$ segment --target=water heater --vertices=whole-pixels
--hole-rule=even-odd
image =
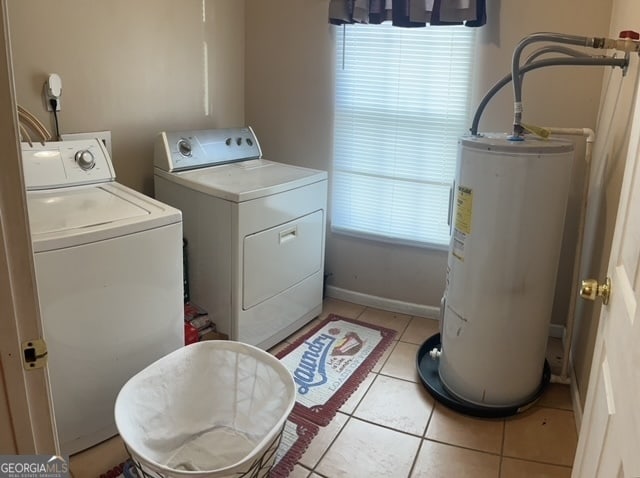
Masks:
[[[532,402],[540,388],[545,364],[546,348],[572,168],[574,149],[573,143],[561,140],[545,140],[527,137],[523,140],[512,141],[505,135],[488,134],[460,139],[451,220],[452,235],[448,257],[447,283],[442,308],[438,377],[444,390],[452,399],[480,412],[484,410],[513,410]]]

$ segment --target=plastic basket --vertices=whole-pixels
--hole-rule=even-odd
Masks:
[[[137,477],[216,477],[267,477],[273,464],[285,422],[295,403],[295,386],[291,374],[281,362],[271,355],[253,346],[231,341],[204,341],[181,348],[155,362],[133,377],[122,388],[115,403],[115,419],[118,430],[130,454]],[[129,476],[135,476],[129,468]]]

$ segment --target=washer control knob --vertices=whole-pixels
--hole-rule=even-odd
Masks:
[[[228,137],[230,138],[226,138],[225,143],[228,146],[230,146],[232,142],[232,138]]]
[[[92,169],[95,165],[95,158],[92,152],[88,150],[80,150],[75,153],[74,158],[76,162],[82,170],[88,170]]]
[[[241,137],[237,137],[239,138],[236,138],[236,143],[239,147],[240,146],[242,142],[242,138]]]
[[[246,138],[246,141],[247,145],[252,146],[253,146],[253,142],[251,138]]]
[[[178,150],[182,156],[189,157],[191,156],[192,152],[192,147],[190,142],[186,139],[183,138],[178,141],[177,147],[178,145]]]

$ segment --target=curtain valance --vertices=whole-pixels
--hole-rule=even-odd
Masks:
[[[483,26],[486,22],[486,0],[331,0],[329,7],[329,22],[336,25],[358,23],[379,24],[385,21],[391,21],[393,25],[404,27],[423,27],[427,25],[451,25],[462,24],[472,27]]]

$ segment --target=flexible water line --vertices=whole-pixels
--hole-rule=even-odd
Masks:
[[[522,112],[520,66],[520,57],[522,52],[527,45],[535,42],[546,41],[564,44],[569,44],[598,49],[614,49],[620,51],[624,51],[627,55],[631,52],[640,52],[640,41],[638,41],[638,33],[630,31],[622,31],[618,39],[599,37],[588,37],[546,32],[532,34],[521,40],[514,50],[512,61],[512,71],[514,87],[514,135],[519,136],[522,131],[521,122],[522,116]]]
[[[520,60],[522,52],[526,46],[532,43],[546,41],[557,43],[574,45],[588,47],[594,45],[594,39],[589,37],[562,34],[546,32],[530,34],[520,41],[514,50],[512,58],[512,72],[514,96],[514,134],[520,134],[517,130],[520,126],[522,115],[522,99],[521,101],[522,85],[520,75]]]
[[[589,57],[585,58],[581,57],[570,57],[568,58],[555,58],[538,60],[520,68],[520,75],[522,76],[526,73],[533,70],[550,66],[608,66],[624,68],[628,65],[628,58],[598,57]],[[499,90],[512,81],[512,74],[508,74],[495,84],[482,99],[476,110],[470,130],[472,135],[478,135],[478,130],[479,122],[484,110],[488,103]]]
[[[564,54],[570,57],[581,57],[586,58],[592,56],[584,52],[566,47],[560,46],[545,46],[547,47],[542,47],[534,51],[525,61],[524,65],[530,64],[533,60],[542,55],[549,53],[559,53]]]
[[[30,136],[27,130],[24,125],[20,122],[17,124],[19,125],[19,129],[21,133],[21,141],[26,141],[29,145],[31,148],[33,145]]]
[[[30,112],[19,105],[17,105],[18,117],[20,123],[24,123],[36,132],[41,138],[41,144],[53,138],[45,126]]]

